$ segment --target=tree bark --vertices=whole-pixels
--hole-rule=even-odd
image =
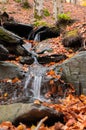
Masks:
[[[34,16],[35,18],[40,17],[42,17],[43,9],[43,0],[34,0]]]
[[[62,5],[63,1],[61,0],[53,0],[53,16],[55,19],[56,22],[58,19],[58,15],[63,12],[63,6]]]

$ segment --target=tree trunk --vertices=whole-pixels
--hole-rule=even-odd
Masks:
[[[53,15],[55,19],[55,21],[57,21],[58,15],[63,12],[63,6],[62,5],[63,1],[61,0],[53,0]]]
[[[42,17],[43,11],[43,0],[34,0],[34,16],[35,18],[39,18]]]

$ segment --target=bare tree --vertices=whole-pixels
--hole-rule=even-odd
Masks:
[[[53,0],[53,15],[55,19],[55,21],[57,21],[58,15],[62,13],[63,11],[63,6],[62,5],[63,1],[61,0]]]
[[[36,16],[41,17],[42,17],[43,7],[43,0],[34,0],[34,17],[38,17]]]
[[[7,3],[9,1],[7,0],[0,0],[0,3]]]

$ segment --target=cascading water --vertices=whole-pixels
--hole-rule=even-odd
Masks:
[[[28,75],[25,82],[24,91],[26,97],[31,97],[34,99],[32,100],[37,99],[41,100],[42,98],[41,91],[41,87],[44,73],[46,72],[46,68],[39,64],[38,65],[38,61],[37,63],[35,59],[35,63],[34,61],[33,65],[30,66],[29,69]]]
[[[33,97],[33,99],[40,99],[41,97],[41,86],[43,75],[46,71],[46,67],[44,67],[38,63],[37,58],[38,55],[33,51],[30,51],[30,45],[26,44],[22,46],[31,54],[34,59],[34,63],[30,66],[29,67],[28,75],[27,75],[24,88],[24,93],[26,97]]]
[[[37,34],[36,35],[34,39],[34,41],[39,42],[40,41],[40,37],[39,33]]]
[[[35,76],[33,82],[32,86],[33,90],[32,88],[33,97],[36,99],[40,99],[41,97],[41,88],[42,76]]]

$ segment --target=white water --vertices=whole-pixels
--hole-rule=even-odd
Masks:
[[[39,42],[40,42],[40,35],[38,34],[37,33],[34,39],[34,41]]]
[[[35,76],[33,81],[32,88],[33,97],[36,99],[40,99],[41,97],[41,88],[42,76]]]
[[[29,68],[28,77],[27,75],[24,87],[24,95],[27,97],[32,97],[32,99],[37,99],[41,100],[42,99],[41,90],[41,86],[43,78],[43,76],[46,70],[46,68],[39,64],[36,57],[34,57],[34,61],[33,66],[32,64]]]

